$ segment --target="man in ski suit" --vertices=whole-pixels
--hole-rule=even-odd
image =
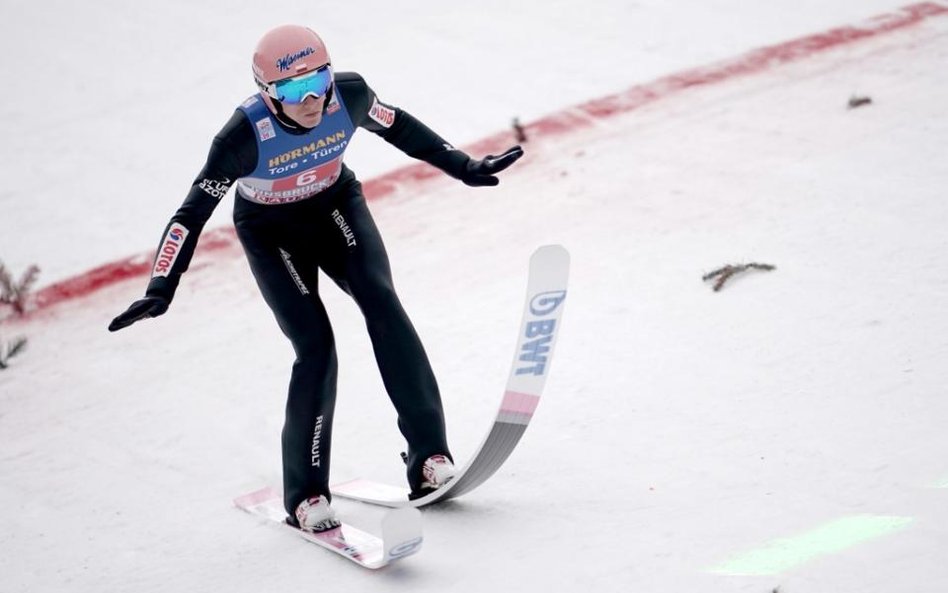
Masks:
[[[358,180],[343,163],[343,154],[357,128],[368,129],[406,153],[472,186],[497,185],[496,173],[505,169],[523,155],[518,145],[501,155],[475,160],[453,147],[405,111],[381,102],[357,73],[334,73],[326,47],[316,33],[306,27],[287,25],[269,31],[257,44],[252,67],[260,92],[243,102],[213,141],[206,162],[183,203],[164,231],[145,296],[114,319],[108,329],[114,332],[140,320],[166,312],[183,273],[187,270],[201,231],[217,204],[233,184],[237,185],[234,212],[235,228],[261,292],[295,351],[282,438],[285,507],[291,523],[315,532],[339,525],[329,505],[330,446],[336,390],[337,364],[332,329],[317,289],[318,268],[354,299],[363,313],[386,390],[397,411],[399,428],[408,443],[407,478],[414,496],[441,486],[454,475],[438,387],[423,347],[394,290],[387,253],[367,206]]]

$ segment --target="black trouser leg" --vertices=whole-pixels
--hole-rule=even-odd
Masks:
[[[292,241],[293,233],[269,221],[235,216],[238,234],[263,297],[273,312],[280,327],[294,347],[296,358],[292,368],[282,439],[285,508],[292,517],[300,502],[319,493],[330,497],[329,480],[332,426],[336,391],[337,361],[332,330],[324,307],[317,293],[317,270],[314,259]]]
[[[424,348],[395,291],[389,261],[383,242],[362,195],[360,184],[352,183],[345,194],[334,200],[330,215],[335,226],[335,239],[326,245],[320,259],[322,268],[339,286],[354,298],[364,315],[379,369],[388,394],[398,413],[398,426],[408,444],[408,482],[413,490],[419,488],[422,480],[421,467],[425,459],[434,454],[450,455],[447,444],[444,415],[439,389]]]

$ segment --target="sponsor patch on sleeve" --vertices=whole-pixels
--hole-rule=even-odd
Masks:
[[[174,264],[189,233],[189,229],[178,223],[173,223],[170,227],[158,251],[152,276],[155,277],[168,277],[170,271]]]
[[[261,141],[265,141],[274,138],[276,134],[271,120],[268,116],[255,123]]]
[[[221,199],[226,195],[231,183],[230,179],[225,177],[223,180],[215,180],[206,178],[202,180],[199,186],[204,192],[217,199]]]
[[[374,98],[372,106],[368,114],[370,118],[386,128],[390,128],[394,123],[395,117],[395,110],[386,106],[379,102],[377,98]]]

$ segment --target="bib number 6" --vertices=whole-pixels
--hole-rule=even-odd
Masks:
[[[299,175],[296,179],[296,185],[299,187],[314,184],[318,180],[318,176],[316,170],[307,171]]]

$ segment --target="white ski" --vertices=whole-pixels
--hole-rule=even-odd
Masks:
[[[569,268],[569,253],[560,245],[549,245],[537,249],[531,257],[527,293],[515,356],[502,401],[492,427],[475,454],[450,482],[421,498],[409,500],[409,489],[362,479],[356,479],[331,486],[333,494],[341,497],[389,507],[420,507],[459,496],[472,490],[493,475],[514,449],[525,431],[539,402],[548,373],[566,297]]]
[[[282,493],[274,488],[269,487],[238,497],[234,502],[237,507],[252,514],[283,525],[310,542],[333,551],[366,568],[377,569],[420,551],[423,539],[421,513],[416,509],[410,508],[398,509],[388,512],[382,522],[382,538],[354,527],[344,522],[340,527],[319,533],[311,533],[300,530],[286,523],[287,514],[283,507]]]

